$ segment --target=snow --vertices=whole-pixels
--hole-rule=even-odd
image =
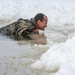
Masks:
[[[32,67],[36,69],[40,69],[38,70],[45,68],[45,70],[54,71],[58,69],[60,70],[54,75],[72,75],[70,74],[74,75],[75,74],[74,70],[75,72],[75,65],[74,67],[75,63],[75,45],[74,47],[75,43],[75,36],[73,36],[73,37],[68,39],[65,43],[62,43],[56,44],[49,48],[46,53],[43,54],[40,59],[33,64]]]

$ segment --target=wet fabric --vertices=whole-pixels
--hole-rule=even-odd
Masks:
[[[37,34],[36,30],[36,26],[33,21],[34,20],[30,20],[26,19],[27,20],[23,19],[19,19],[18,21],[8,25],[1,28],[0,27],[0,32],[4,35],[11,36],[15,36],[16,39],[29,38],[31,38],[31,34]]]

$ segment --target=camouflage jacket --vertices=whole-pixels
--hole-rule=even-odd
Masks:
[[[17,38],[15,39],[26,38],[30,38],[30,35],[37,32],[35,32],[36,26],[33,21],[26,19],[28,20],[23,19],[19,19],[18,21],[8,25],[4,27],[0,28],[0,32],[5,35],[9,35],[7,36],[13,35]],[[34,33],[33,31],[34,29]]]

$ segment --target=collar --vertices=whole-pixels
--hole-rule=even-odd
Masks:
[[[36,26],[35,31],[38,32],[38,28],[34,18],[30,18],[32,19],[30,20],[33,24],[34,22],[35,28]]]
[[[37,25],[34,18],[31,18],[30,20],[37,28]]]

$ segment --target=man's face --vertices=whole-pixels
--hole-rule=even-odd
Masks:
[[[48,20],[46,16],[44,16],[44,20],[42,21],[38,20],[37,25],[38,25],[38,29],[43,30],[43,32],[46,26],[47,28],[47,24]]]

